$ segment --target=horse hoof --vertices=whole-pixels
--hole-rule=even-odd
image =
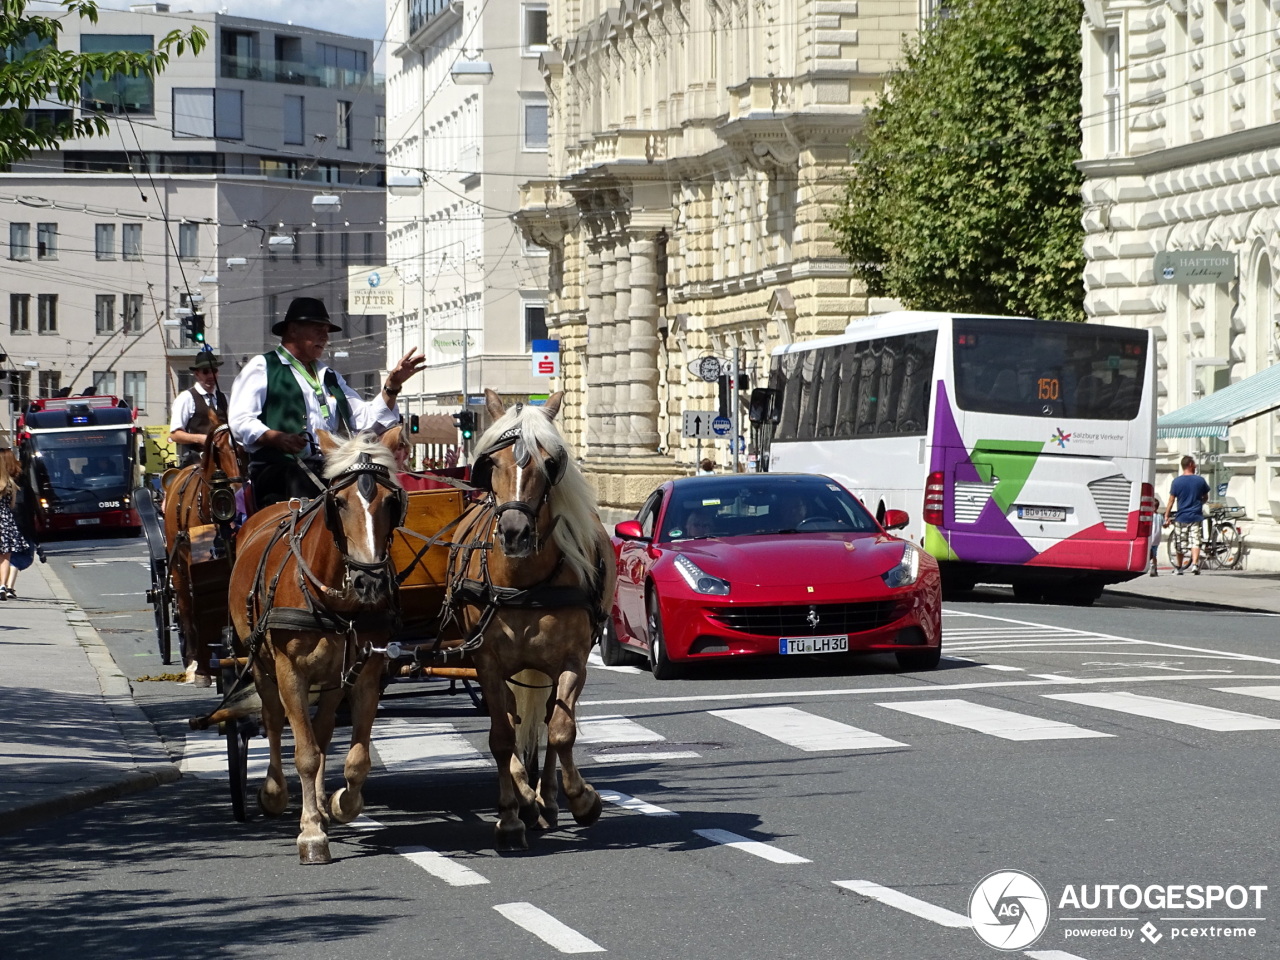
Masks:
[[[558,824],[558,808],[554,806],[546,806],[539,804],[537,809],[539,814],[535,828],[542,831],[555,830]]]
[[[331,862],[331,858],[327,839],[322,838],[298,842],[299,858],[300,863],[304,865],[319,864],[327,864]]]
[[[575,809],[573,813],[575,821],[581,826],[588,827],[594,824],[602,814],[602,802],[598,793],[593,788],[587,787],[590,797],[590,802],[582,812]]]
[[[281,816],[288,808],[289,799],[287,791],[268,791],[267,784],[263,783],[258,792],[258,804],[261,811],[265,816],[273,818]]]
[[[345,786],[331,796],[329,805],[331,814],[334,820],[344,824],[349,823],[358,817],[363,809],[363,799],[357,795],[348,805],[349,798],[353,796]]]
[[[495,846],[498,852],[520,852],[528,850],[528,843],[526,837],[526,830],[524,824],[518,822],[515,826],[507,828],[498,825],[495,830],[496,836]]]

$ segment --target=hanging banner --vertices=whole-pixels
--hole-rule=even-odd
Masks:
[[[384,267],[349,267],[347,276],[348,296],[348,313],[352,315],[393,315],[403,313],[403,285],[399,276],[392,268]]]

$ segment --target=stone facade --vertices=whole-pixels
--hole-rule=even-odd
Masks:
[[[1167,413],[1276,363],[1280,345],[1274,270],[1278,255],[1276,207],[1280,197],[1280,2],[1261,0],[1087,0],[1083,48],[1083,157],[1086,242],[1086,310],[1091,320],[1153,330],[1157,352],[1159,413]],[[1162,440],[1158,447],[1158,492],[1163,498],[1182,454],[1196,454],[1214,489],[1221,483],[1253,520],[1244,525],[1253,569],[1280,569],[1280,420],[1271,412],[1233,427],[1229,440]],[[1153,257],[1162,250],[1205,250],[1217,247],[1237,254],[1238,280],[1218,285],[1157,285]]]
[[[718,387],[691,374],[689,362],[708,354],[730,359],[736,348],[753,387],[766,383],[769,351],[783,342],[840,332],[851,318],[875,309],[834,244],[827,220],[843,192],[852,141],[901,44],[936,5],[915,0],[625,0],[551,0],[549,50],[541,57],[550,106],[549,178],[523,184],[518,221],[528,238],[550,250],[548,323],[561,344],[562,386],[568,393],[564,427],[584,457],[605,507],[632,509],[660,480],[692,471],[697,442],[680,436],[684,409],[715,410]],[[702,450],[731,470],[726,440]]]

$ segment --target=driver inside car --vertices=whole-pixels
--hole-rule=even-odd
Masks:
[[[713,528],[711,517],[704,511],[695,509],[690,512],[686,518],[683,528],[683,538],[690,539],[713,536]]]
[[[777,530],[781,532],[796,530],[804,520],[807,514],[805,503],[798,499],[786,499],[774,505],[771,515],[776,514]]]

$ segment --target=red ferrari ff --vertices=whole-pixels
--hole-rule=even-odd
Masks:
[[[619,573],[611,626],[601,637],[603,662],[617,666],[646,656],[656,679],[674,678],[685,663],[735,656],[894,652],[903,670],[927,670],[938,666],[941,652],[941,592],[938,564],[918,547],[885,531],[906,525],[906,512],[889,510],[882,525],[840,483],[816,475],[746,474],[690,477],[669,481],[652,493],[635,519],[618,523],[613,540]]]

